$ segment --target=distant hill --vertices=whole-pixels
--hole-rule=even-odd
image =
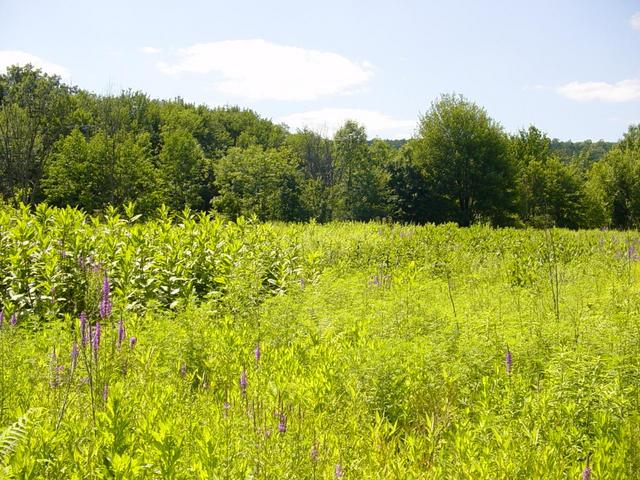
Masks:
[[[588,167],[602,158],[612,147],[616,145],[616,142],[607,142],[602,140],[596,141],[588,140],[579,142],[567,141],[562,141],[558,139],[552,139],[550,146],[551,152],[557,155],[562,160],[567,163],[574,161],[578,161],[583,167]]]
[[[379,139],[386,143],[389,147],[396,150],[401,148],[404,144],[408,142],[408,139]],[[369,140],[368,143],[372,144],[373,140]]]
[[[563,141],[556,138],[551,140],[550,148],[552,153],[555,154],[566,163],[578,161],[583,167],[588,167],[603,157],[612,147],[616,145],[616,142],[609,142],[601,140],[597,141],[588,140],[577,142],[569,141]],[[404,144],[408,142],[408,139],[381,139],[393,149],[400,149]]]

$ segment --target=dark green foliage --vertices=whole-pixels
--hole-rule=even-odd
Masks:
[[[301,199],[303,206],[309,217],[321,222],[331,220],[331,209],[329,197],[333,180],[333,170],[334,164],[332,142],[313,131],[306,129],[293,134],[289,135],[286,143],[298,159],[298,167],[303,173],[305,180],[302,186]]]
[[[297,168],[297,159],[289,149],[271,149],[265,150],[258,145],[243,149],[239,148],[231,148],[227,155],[218,161],[215,166],[216,188],[219,194],[214,200],[214,207],[233,218],[255,215],[260,220],[274,219],[289,221],[303,220],[305,216],[301,202],[302,175]]]
[[[512,214],[515,197],[513,186],[515,178],[515,170],[508,154],[507,139],[500,126],[488,116],[485,110],[457,95],[444,95],[433,103],[429,111],[421,118],[418,137],[417,154],[433,192],[454,212],[456,220],[462,225],[467,226],[476,221],[489,221],[498,225],[508,223]]]
[[[562,141],[554,138],[549,145],[550,153],[555,155],[560,158],[563,163],[574,163],[580,166],[583,170],[587,170],[590,166],[601,159],[609,150],[615,146],[615,142],[608,142],[601,140],[595,142],[590,140],[580,142]]]
[[[375,139],[369,143],[371,144],[376,140],[380,140],[382,141],[392,149],[394,150],[398,150],[402,148],[405,144],[409,142],[411,140],[403,139],[397,139],[393,140],[385,139]]]
[[[0,75],[0,194],[10,197],[16,196],[25,201],[41,201],[39,182],[42,175],[46,158],[55,142],[71,130],[70,117],[73,106],[71,96],[74,90],[63,84],[58,76],[49,76],[29,65],[25,67],[8,67],[6,75]]]
[[[390,199],[392,206],[391,216],[394,220],[402,222],[411,222],[420,224],[428,222],[441,222],[446,221],[447,215],[443,202],[433,195],[429,188],[425,172],[415,157],[416,142],[413,140],[403,145],[390,159],[385,166],[389,176]]]
[[[332,146],[332,142],[319,134],[310,130],[306,129],[289,136],[287,139],[287,144],[297,156],[299,160],[299,166],[307,178],[318,180],[324,185],[329,186],[333,180],[333,174],[334,164]]]
[[[75,129],[71,134],[58,142],[49,160],[42,184],[48,200],[51,204],[61,206],[70,205],[84,208],[89,211],[103,210],[110,204],[122,205],[132,201],[138,202],[141,212],[148,212],[156,208],[160,202],[159,194],[153,190],[156,185],[155,170],[151,162],[149,134],[144,133],[135,138],[130,133],[118,132],[115,140],[111,140],[102,132],[97,133],[88,142],[79,130]]]
[[[387,204],[388,200],[387,179],[386,174],[382,168],[382,164],[387,158],[376,158],[372,151],[368,147],[365,128],[352,121],[347,121],[336,133],[333,140],[334,146],[334,156],[333,183],[331,195],[331,203],[333,218],[344,220],[358,220],[365,221],[383,217],[388,213]],[[379,155],[387,155],[380,151],[381,146],[375,144],[372,146],[379,149]]]
[[[525,223],[539,227],[558,226],[572,228],[578,228],[584,224],[583,213],[583,196],[582,180],[576,166],[562,163],[552,152],[548,137],[531,125],[528,130],[522,130],[511,138],[510,147],[512,157],[518,170],[517,183],[520,217]]]
[[[616,228],[637,228],[640,224],[640,126],[631,126],[617,146],[611,150],[599,161],[590,170],[587,187],[591,202],[591,214],[593,219],[592,224],[609,225]]]
[[[158,172],[163,202],[173,209],[181,210],[185,207],[198,208],[203,207],[201,198],[199,194],[204,181],[205,158],[200,146],[193,136],[185,129],[181,127],[167,127],[161,134],[162,147],[157,162]]]
[[[263,220],[368,220],[386,218],[408,223],[455,222],[463,226],[485,221],[495,225],[560,226],[574,228],[607,225],[622,229],[637,225],[640,218],[640,189],[637,177],[638,127],[632,127],[618,145],[610,142],[562,142],[550,139],[533,126],[509,138],[482,108],[457,95],[442,95],[420,120],[416,137],[409,140],[368,140],[364,127],[348,120],[330,139],[307,129],[293,133],[252,111],[234,106],[212,108],[188,103],[182,99],[156,100],[137,90],[102,96],[71,87],[31,66],[13,67],[0,77],[0,196],[9,201],[75,206],[90,212],[121,206],[135,200],[137,212],[150,216],[162,203],[173,210],[216,208],[231,216],[255,213]],[[267,179],[250,178],[268,172]],[[234,175],[244,179],[235,185]]]

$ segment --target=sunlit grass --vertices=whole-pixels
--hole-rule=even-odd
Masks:
[[[285,225],[231,224],[208,218],[161,219],[144,225],[111,216],[98,223],[69,210],[25,211],[4,210],[0,215],[0,268],[5,316],[0,333],[0,474],[9,478],[423,478],[430,479],[473,478],[579,478],[588,465],[594,478],[633,479],[640,466],[640,309],[639,268],[633,233],[505,230],[476,227],[461,229],[451,225],[418,227],[375,224]],[[100,346],[82,345],[78,309],[87,310],[90,324],[101,323]],[[99,310],[105,273],[111,281],[112,314],[101,319]],[[99,268],[77,264],[80,253]],[[80,347],[75,367],[71,359],[74,342]],[[118,346],[120,320],[127,336]],[[17,312],[17,326],[7,320]]]

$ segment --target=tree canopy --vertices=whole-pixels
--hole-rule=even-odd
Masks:
[[[488,116],[484,109],[458,95],[443,95],[431,105],[430,110],[420,119],[418,141],[418,156],[432,190],[461,225],[470,225],[473,221],[486,219],[495,223],[505,223],[512,212],[515,198],[513,188],[515,175],[514,166],[508,154],[508,144],[507,137],[500,126]]]
[[[329,138],[308,129],[295,132],[252,111],[235,106],[212,107],[188,103],[180,98],[169,100],[152,99],[142,92],[127,90],[115,95],[97,95],[63,83],[61,79],[28,65],[10,67],[0,77],[0,197],[7,201],[75,206],[91,213],[135,202],[138,213],[151,216],[162,204],[174,209],[215,210],[230,217],[254,215],[263,220],[315,221],[387,219],[411,223],[454,222],[464,225],[480,222],[497,225],[631,228],[640,224],[640,125],[630,127],[619,142],[560,142],[533,126],[510,135],[483,108],[458,94],[439,96],[419,120],[415,138],[400,140],[369,139],[365,127],[350,119]]]

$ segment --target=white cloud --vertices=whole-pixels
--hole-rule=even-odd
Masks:
[[[322,96],[343,93],[350,93],[369,81],[373,75],[371,63],[365,62],[355,62],[335,53],[307,49],[270,43],[263,40],[248,40],[224,41],[194,45],[187,48],[178,50],[175,63],[158,62],[157,66],[164,74],[176,74],[184,72],[204,74],[213,73],[221,77],[215,85],[220,92],[249,99],[302,100],[312,100]]]
[[[417,124],[417,120],[403,120],[392,117],[377,111],[360,109],[340,108],[325,108],[319,110],[297,113],[278,118],[277,122],[284,123],[293,129],[301,129],[306,127],[330,137],[348,120],[354,120],[365,126],[369,137],[379,137],[391,139],[410,138]]]
[[[145,46],[137,50],[141,53],[148,55],[153,55],[158,54],[162,52],[162,49],[154,47],[149,46]]]
[[[0,52],[0,72],[4,72],[8,66],[15,65],[19,65],[23,66],[29,63],[36,67],[41,69],[47,73],[58,75],[64,78],[70,78],[70,72],[63,66],[45,60],[39,57],[23,51],[5,50]]]
[[[640,30],[640,12],[635,12],[632,16],[630,20],[630,23],[633,29]]]
[[[640,100],[640,79],[627,79],[612,84],[604,82],[571,82],[558,88],[557,92],[569,99],[573,100],[582,101],[598,100],[612,102],[623,102],[636,100]]]

